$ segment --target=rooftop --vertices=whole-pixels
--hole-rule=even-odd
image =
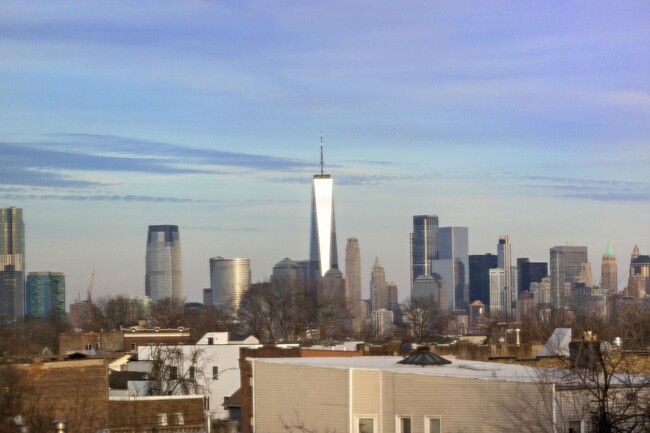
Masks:
[[[319,367],[341,369],[348,369],[375,370],[405,374],[414,374],[430,376],[453,377],[473,379],[521,382],[533,382],[538,380],[540,369],[527,366],[477,361],[459,360],[449,356],[450,364],[429,366],[409,365],[397,364],[405,357],[385,356],[364,356],[364,357],[336,358],[256,358],[252,362],[261,363],[280,364],[313,367]]]

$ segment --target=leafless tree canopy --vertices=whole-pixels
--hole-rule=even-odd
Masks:
[[[440,309],[440,306],[434,301],[433,297],[418,297],[414,298],[409,298],[401,304],[403,319],[407,325],[410,333],[418,342],[424,342],[441,333],[444,331],[448,321],[448,315]]]

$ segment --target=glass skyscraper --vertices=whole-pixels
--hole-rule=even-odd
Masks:
[[[555,246],[550,249],[550,266],[551,288],[551,300],[553,308],[563,308],[567,303],[567,299],[570,297],[573,284],[579,281],[582,263],[588,263],[588,254],[586,246]]]
[[[309,278],[313,280],[324,276],[329,269],[338,269],[338,261],[335,222],[334,200],[333,195],[333,180],[330,174],[324,174],[323,165],[323,154],[322,137],[321,140],[321,172],[313,176],[312,189],[311,220],[310,251],[309,259],[310,261]]]
[[[153,302],[157,302],[168,299],[173,299],[184,301],[184,295],[181,250],[178,226],[174,225],[150,225],[148,231],[146,258],[145,293]]]
[[[469,303],[469,254],[468,227],[444,227],[438,229],[437,242],[438,258],[432,261],[432,272],[438,274],[447,282],[448,294],[448,306],[451,310],[466,308]]]
[[[222,257],[215,257],[210,259],[210,282],[213,300],[214,305],[228,309],[237,315],[244,294],[248,291],[251,285],[251,278],[250,259],[244,258],[240,258],[226,259]]]
[[[0,326],[11,326],[22,321],[24,317],[25,273],[25,229],[22,214],[22,209],[13,207],[0,210]]]
[[[496,255],[487,253],[489,254],[477,255],[469,255],[469,298],[470,302],[478,300],[488,306],[490,302],[490,269],[498,268],[498,259]]]
[[[55,320],[61,322],[65,321],[65,277],[63,273],[59,272],[31,272],[27,274],[26,285],[25,316],[35,318],[33,317]]]
[[[413,217],[413,231],[410,235],[411,280],[411,292],[413,292],[413,283],[419,275],[432,275],[432,261],[438,258],[437,240],[439,223],[438,216],[434,215],[417,215]]]

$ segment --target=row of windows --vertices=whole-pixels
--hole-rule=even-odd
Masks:
[[[377,431],[377,418],[374,416],[356,416],[357,424],[357,433],[375,433]],[[424,416],[424,422],[425,428],[423,433],[440,433],[441,429],[441,416]],[[397,416],[397,433],[412,433],[412,416]]]
[[[173,380],[178,379],[178,367],[174,366],[169,366],[169,378]],[[212,366],[212,376],[214,380],[218,380],[219,371],[217,366]],[[189,379],[194,381],[195,377],[196,371],[195,367],[189,367]]]

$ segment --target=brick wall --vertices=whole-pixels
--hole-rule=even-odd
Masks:
[[[25,370],[34,390],[33,394],[29,396],[41,413],[47,416],[52,420],[61,419],[68,421],[68,431],[76,433],[95,433],[98,429],[106,427],[108,412],[108,367],[107,360],[93,359],[89,360],[65,361],[37,363],[22,366]]]
[[[111,399],[108,404],[108,427],[112,433],[140,433],[156,431],[160,433],[165,432],[188,432],[205,430],[204,407],[204,396],[166,396],[164,397],[143,397]]]

